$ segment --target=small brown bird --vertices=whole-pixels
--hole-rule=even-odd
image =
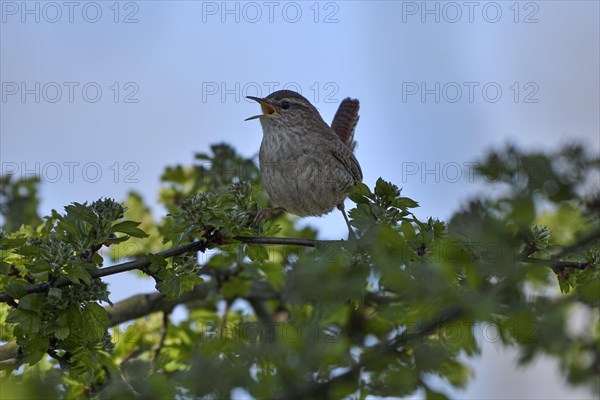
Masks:
[[[316,216],[328,213],[336,206],[340,209],[352,235],[352,230],[345,212],[343,204],[348,188],[363,178],[360,166],[353,153],[355,145],[354,132],[358,119],[359,100],[348,98],[342,101],[333,120],[331,127],[324,121],[315,107],[303,96],[293,91],[281,90],[270,94],[267,98],[247,97],[261,104],[263,114],[251,117],[245,120],[259,118],[263,129],[263,138],[260,149],[259,160],[263,182],[273,202],[287,211],[298,216]]]

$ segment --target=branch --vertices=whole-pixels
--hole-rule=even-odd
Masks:
[[[562,249],[562,251],[557,254],[555,258],[561,258],[576,251],[585,246],[595,241],[596,240],[600,240],[600,229],[597,229],[589,234],[580,238],[580,240],[573,244]]]
[[[89,273],[92,278],[98,278],[116,274],[137,269],[143,269],[148,267],[152,263],[146,258],[140,258],[140,259],[123,263],[100,269]],[[206,251],[206,242],[202,241],[198,241],[192,243],[166,250],[158,253],[158,255],[167,258],[193,251]],[[71,282],[68,278],[64,277],[52,282],[46,282],[30,286],[24,289],[29,293],[38,293],[47,291],[52,287],[60,287],[69,285]],[[14,299],[5,292],[0,292],[0,302],[9,302]]]
[[[541,264],[546,265],[550,267],[554,270],[562,270],[566,268],[585,269],[592,264],[588,262],[560,261],[555,261],[551,259],[545,259],[533,258],[524,256],[520,256],[519,261],[527,263],[537,264]]]
[[[381,362],[381,357],[391,352],[395,352],[397,347],[410,341],[420,339],[431,334],[445,325],[462,317],[467,311],[460,307],[450,307],[430,320],[422,324],[416,329],[410,332],[405,332],[391,340],[376,346],[367,354],[365,353],[360,361],[355,364],[345,372],[325,382],[312,384],[307,387],[301,388],[296,387],[288,391],[277,397],[277,399],[286,400],[295,399],[300,400],[308,398],[327,398],[331,397],[329,392],[331,387],[338,383],[351,381],[358,378],[362,369],[372,364],[376,364]]]
[[[168,300],[160,293],[155,293],[137,294],[116,303],[112,306],[105,307],[109,316],[109,327],[110,327],[151,314],[155,312],[164,312],[169,313],[178,305],[206,299],[211,292],[215,290],[215,283],[211,282],[205,282],[196,285],[192,291],[186,292],[176,299]],[[0,369],[17,366],[21,358],[20,348],[14,341],[0,346]],[[250,300],[271,300],[280,297],[267,282],[254,282],[251,286],[249,293],[244,298]]]
[[[243,243],[252,244],[269,244],[290,245],[294,245],[308,247],[315,247],[318,241],[314,240],[307,239],[293,238],[286,238],[264,237],[256,237],[236,236],[233,238]]]
[[[148,268],[151,263],[146,257],[100,269],[90,272],[91,278],[99,278],[133,270],[143,270]],[[253,237],[237,236],[232,239],[243,243],[254,244],[268,244],[291,245],[310,247],[315,247],[317,241],[305,239],[264,237]],[[217,244],[204,241],[197,241],[191,243],[165,250],[156,254],[165,258],[168,258],[194,251],[204,251],[212,246],[216,246],[224,244],[231,244],[235,242],[221,243]],[[38,293],[47,291],[52,287],[59,287],[66,286],[72,283],[69,279],[64,277],[52,282],[45,282],[29,286],[25,290],[29,293]],[[5,292],[0,292],[0,302],[9,303],[14,303],[14,299]]]
[[[20,346],[15,342],[10,342],[0,346],[0,369],[4,369],[8,367],[16,367],[18,364],[18,360],[21,356],[20,351]]]
[[[567,268],[582,269],[589,267],[592,263],[588,262],[562,261],[557,261],[562,258],[573,253],[597,240],[600,240],[600,230],[596,230],[587,235],[583,236],[579,241],[569,246],[563,248],[558,254],[554,255],[549,259],[533,258],[529,256],[539,250],[531,244],[525,248],[518,257],[519,261],[527,263],[547,265],[555,271],[561,271]]]
[[[168,300],[160,293],[137,294],[115,304],[111,307],[106,307],[109,317],[110,326],[114,326],[124,322],[142,317],[155,312],[171,312],[177,305],[206,299],[215,289],[215,283],[211,282],[204,282],[195,286],[191,291],[183,293],[180,297],[176,299]],[[274,299],[279,296],[267,282],[254,282],[251,286],[249,293],[244,298],[248,299],[265,300]]]

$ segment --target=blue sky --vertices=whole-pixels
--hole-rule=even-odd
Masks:
[[[599,152],[599,3],[595,1],[479,2],[342,1],[338,2],[203,2],[199,1],[85,2],[1,2],[0,55],[0,151],[1,173],[42,174],[42,214],[75,201],[92,201],[102,196],[122,199],[131,190],[141,193],[159,217],[164,211],[156,205],[159,177],[166,165],[191,164],[195,152],[206,151],[210,143],[229,142],[247,157],[257,154],[262,134],[258,121],[244,122],[244,118],[257,113],[257,104],[244,100],[245,95],[266,96],[271,89],[289,88],[301,91],[318,108],[326,121],[331,121],[340,100],[348,96],[361,100],[361,117],[356,133],[358,159],[369,187],[381,176],[403,187],[403,193],[421,203],[417,216],[447,218],[468,198],[484,190],[471,180],[467,169],[491,148],[512,142],[529,149],[550,149],[575,140],[584,142],[592,152]],[[299,223],[319,226],[323,238],[342,237],[346,228],[337,212],[321,218],[308,218]],[[556,390],[533,385],[531,392],[542,398],[557,394]],[[126,284],[111,286],[117,300],[128,295]],[[475,397],[485,394],[486,380],[475,383]],[[513,391],[503,384],[495,395]]]

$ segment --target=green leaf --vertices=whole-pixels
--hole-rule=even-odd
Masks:
[[[133,237],[142,238],[149,237],[142,229],[136,228],[142,223],[133,221],[123,221],[112,226],[111,232],[117,232],[124,233]]]
[[[84,266],[75,264],[70,264],[63,267],[66,276],[72,283],[76,284],[80,284],[81,281],[88,285],[92,284],[92,279],[90,274]]]
[[[68,327],[74,329],[81,329],[83,326],[82,314],[80,310],[78,305],[71,304],[64,313],[57,318],[56,323],[57,327]]]
[[[395,200],[393,204],[394,206],[402,209],[411,208],[415,208],[419,207],[419,204],[415,201],[407,197],[399,197],[399,198]]]
[[[557,272],[557,277],[561,293],[562,293],[566,294],[570,292],[571,286],[568,279],[570,274],[566,273],[560,272],[558,274]]]
[[[0,275],[8,275],[11,267],[11,264],[8,263],[0,259]],[[0,257],[4,258],[3,257],[5,253],[4,251],[0,251]]]
[[[5,254],[7,254],[6,250],[14,249],[17,248],[22,245],[25,244],[26,240],[24,237],[16,237],[14,238],[10,237],[6,237],[2,236],[0,240],[0,250],[3,250],[0,254],[2,256]]]
[[[540,225],[534,225],[531,229],[532,239],[533,243],[537,249],[543,249],[547,247],[549,243],[551,235],[548,227]]]
[[[400,191],[397,186],[389,182],[384,180],[380,177],[376,182],[375,191],[374,190],[375,195],[381,199],[385,202],[389,202],[390,203],[394,201],[399,195]]]
[[[369,199],[374,200],[374,196],[371,192],[368,186],[362,182],[356,182],[355,185],[350,188],[348,196],[351,200],[357,204],[368,203]]]
[[[147,257],[150,262],[150,270],[154,272],[157,272],[167,267],[169,265],[168,264],[167,260],[163,257],[157,254],[152,254],[152,253],[147,255]]]
[[[377,222],[378,206],[374,204],[370,203],[364,204],[358,204],[357,207],[349,211],[349,215],[352,220],[350,225],[360,228],[365,229],[373,225]]]
[[[577,290],[581,296],[589,302],[589,304],[597,305],[600,298],[600,277],[597,276],[593,279],[579,286]]]
[[[82,311],[82,319],[84,322],[84,337],[91,341],[95,341],[100,339],[103,337],[106,330],[109,326],[109,320],[107,311],[97,303],[93,302],[87,303]]]
[[[234,276],[227,281],[223,284],[221,289],[224,296],[229,299],[234,298],[238,296],[242,296],[246,295],[249,291],[252,283],[248,280],[239,278]]]
[[[39,293],[33,293],[25,296],[20,299],[19,305],[19,309],[35,311],[37,314],[45,307],[46,303],[46,299],[44,295]]]
[[[129,238],[129,236],[122,236],[118,237],[110,237],[105,240],[105,243],[109,245],[113,245],[121,243],[127,241]]]
[[[56,302],[61,300],[62,296],[62,290],[58,288],[52,287],[54,288],[50,288],[48,292],[48,299],[53,301]]]
[[[27,295],[28,293],[26,289],[29,285],[29,283],[23,279],[15,279],[7,284],[4,289],[6,292],[8,294],[15,299],[18,299]]]
[[[267,280],[275,289],[279,289],[283,287],[285,283],[284,275],[284,271],[283,267],[279,264],[272,262],[263,262],[258,264],[258,268],[265,274]]]
[[[121,371],[118,366],[115,362],[110,356],[110,355],[103,351],[97,351],[93,353],[100,363],[101,364],[109,369],[113,374],[117,374],[121,372]]]
[[[179,297],[184,293],[193,289],[195,285],[202,283],[203,279],[193,273],[189,273],[177,275],[171,271],[164,270],[158,275],[162,280],[156,284],[156,288],[168,299],[175,299]]]
[[[247,253],[248,257],[254,262],[258,262],[267,260],[269,259],[269,255],[266,249],[263,245],[255,244],[249,244],[251,245],[246,245]]]
[[[70,332],[70,328],[67,326],[56,326],[54,330],[54,336],[59,340],[63,340],[69,337]]]
[[[73,204],[64,207],[68,217],[72,218],[74,220],[82,220],[92,225],[96,225],[98,221],[98,217],[86,204],[82,204],[74,202]]]
[[[187,240],[190,235],[191,234],[198,231],[201,231],[201,229],[198,225],[194,224],[191,224],[191,225],[181,232],[177,238],[177,240],[173,241],[178,244],[178,243],[182,243]]]
[[[49,338],[37,335],[32,338],[27,340],[23,347],[24,347],[25,356],[23,362],[28,364],[33,365],[40,361],[45,354],[48,350],[49,346]]]
[[[403,233],[405,238],[410,241],[414,239],[416,235],[414,227],[409,221],[403,220],[401,224],[401,229]]]
[[[9,323],[19,324],[21,328],[24,333],[35,333],[40,331],[41,325],[41,319],[39,315],[35,312],[30,310],[18,308],[11,311],[6,318],[6,322]]]

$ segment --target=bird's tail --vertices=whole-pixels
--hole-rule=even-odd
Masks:
[[[354,139],[354,134],[357,123],[359,119],[358,110],[359,112],[359,101],[356,99],[346,98],[341,102],[337,111],[333,119],[331,127],[336,133],[344,144],[353,151],[356,146],[356,142]]]

